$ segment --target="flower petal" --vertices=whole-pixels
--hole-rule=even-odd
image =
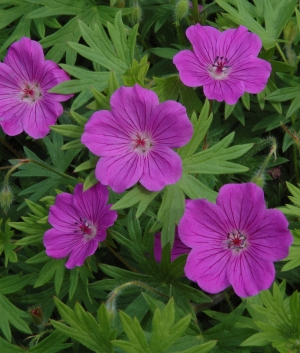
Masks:
[[[5,96],[5,97],[9,96],[13,96],[15,94],[17,95],[19,91],[20,78],[17,75],[14,70],[7,65],[3,63],[0,63],[0,93],[1,97]]]
[[[188,256],[184,271],[187,277],[191,280],[197,282],[200,288],[207,292],[212,293],[217,293],[227,288],[230,284],[227,278],[227,270],[228,262],[230,259],[231,254],[230,251],[218,247],[202,246],[191,250]]]
[[[42,74],[44,61],[44,55],[41,44],[36,41],[24,37],[17,42],[16,42],[11,45],[5,58],[4,63],[11,67],[14,72],[23,80],[28,82],[37,81],[37,78]]]
[[[152,115],[147,123],[147,131],[151,132],[151,136],[155,143],[169,147],[181,147],[187,143],[191,139],[193,132],[193,127],[187,116],[186,109],[183,105],[174,101],[166,101],[155,108]]]
[[[236,230],[245,231],[248,236],[250,236],[256,228],[257,224],[260,224],[265,214],[266,208],[264,198],[263,190],[253,183],[246,183],[242,184],[229,184],[225,185],[221,188],[218,196],[216,202],[225,213],[231,225],[232,229],[230,230]]]
[[[220,102],[224,101],[228,104],[236,104],[239,98],[244,94],[245,90],[243,82],[239,80],[230,77],[230,73],[227,78],[222,80],[214,80],[213,83],[203,86],[204,94],[208,99],[212,100],[214,99]]]
[[[98,229],[97,234],[100,235],[100,231],[109,227],[112,226],[117,217],[117,212],[109,209],[111,205],[107,205],[109,195],[107,187],[98,183],[86,191],[83,191],[83,184],[77,184],[74,190],[73,204],[83,219],[84,217],[94,225]]]
[[[50,207],[48,221],[53,227],[62,232],[73,233],[77,229],[76,224],[79,220],[80,216],[77,211],[73,204],[73,196],[68,193],[61,193],[56,196],[55,203],[54,205]]]
[[[175,184],[180,178],[182,174],[182,161],[178,154],[169,148],[164,146],[160,146],[156,145],[144,158],[144,165],[143,172],[140,179],[140,183],[147,189],[151,191],[159,191],[163,189],[167,185],[171,184]]]
[[[51,257],[58,259],[64,258],[64,257],[68,256],[72,249],[72,248],[77,247],[82,245],[83,239],[82,235],[76,234],[70,234],[59,231],[57,229],[51,228],[45,232],[43,239],[44,246],[46,247],[46,254]]]
[[[140,178],[142,174],[143,170],[144,159],[134,152],[126,153],[109,157],[101,157],[97,164],[95,173],[97,178],[102,184],[110,186],[114,191],[119,193],[123,192],[128,188],[134,185]]]
[[[68,269],[72,269],[76,266],[82,266],[86,258],[94,254],[98,247],[98,242],[93,239],[86,242],[78,243],[77,247],[72,247],[69,258],[65,265]]]
[[[77,184],[74,190],[73,203],[75,208],[81,215],[81,217],[85,217],[94,224],[94,223],[105,207],[108,200],[108,188],[100,183],[98,183],[85,191],[83,191],[83,184]]]
[[[17,104],[14,99],[5,99],[1,101],[0,112],[0,125],[2,126],[3,130],[6,134],[10,136],[14,136],[20,134],[23,130],[22,119],[27,110],[27,104],[23,103]]]
[[[199,23],[194,26],[190,26],[186,31],[186,35],[189,40],[192,44],[194,52],[200,63],[203,63],[203,65],[212,64],[214,63],[215,59],[218,54],[216,51],[216,42],[221,33],[213,27],[209,26],[201,26]]]
[[[188,50],[183,50],[176,54],[173,58],[173,62],[178,70],[181,81],[187,86],[192,87],[196,87],[213,83],[215,81],[211,77],[208,71],[207,64],[200,61],[196,55],[192,52]]]
[[[159,101],[157,96],[155,93],[136,84],[132,87],[121,87],[116,91],[115,91],[111,97],[110,104],[112,109],[112,113],[118,123],[121,123],[123,128],[130,134],[135,134],[136,132],[145,131],[146,124],[152,114],[155,107],[159,105]]]
[[[288,225],[288,222],[281,211],[273,209],[266,210],[264,217],[259,223],[255,222],[251,232],[251,236],[249,235],[250,246],[249,250],[253,256],[266,261],[272,261],[272,262],[281,260],[288,256],[289,248],[293,242],[293,238],[290,231],[287,229]]]
[[[25,112],[22,118],[23,127],[25,132],[29,135],[34,138],[43,138],[49,133],[50,129],[50,125],[54,125],[58,117],[62,114],[63,110],[62,105],[58,102],[47,100],[44,98],[34,103],[28,104],[28,107]]]
[[[102,110],[94,113],[86,124],[84,132],[82,136],[81,141],[91,152],[98,156],[108,157],[109,156],[114,156],[122,154],[129,150],[130,142],[130,136],[126,129],[126,124],[123,123],[123,119],[121,119],[117,122],[113,115],[110,111]]]
[[[244,251],[239,254],[233,255],[229,260],[227,267],[227,273],[228,279],[234,290],[237,295],[241,297],[245,297],[252,296],[258,294],[262,290],[268,289],[271,285],[275,278],[275,269],[273,263],[259,259],[252,255],[251,252]]]
[[[251,56],[257,56],[261,49],[262,43],[258,35],[253,33],[248,32],[247,28],[243,26],[240,26],[236,29],[228,29],[222,32],[219,36],[216,43],[216,52],[219,57],[223,56],[229,60],[230,66],[242,60],[248,59]]]
[[[186,205],[185,212],[178,226],[178,231],[179,237],[184,244],[191,248],[197,247],[201,247],[204,245],[216,247],[216,246],[220,246],[227,240],[226,235],[230,229],[230,225],[228,222],[225,214],[219,206],[207,201],[208,200],[191,200]]]
[[[230,81],[232,79],[239,80],[243,82],[245,91],[253,94],[261,92],[265,88],[272,69],[270,63],[264,60],[257,58],[252,57],[248,57],[247,59],[239,62],[238,65],[233,66],[229,76]]]

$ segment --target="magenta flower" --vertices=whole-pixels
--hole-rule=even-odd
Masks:
[[[254,94],[262,91],[265,87],[271,72],[271,65],[267,61],[257,58],[257,56],[262,46],[260,38],[255,33],[249,33],[246,27],[240,26],[236,29],[229,29],[221,32],[214,28],[209,26],[202,26],[198,24],[188,28],[186,34],[192,45],[194,51],[186,50],[181,51],[173,57],[173,61],[179,72],[180,78],[185,85],[192,87],[203,86],[205,96],[211,100],[224,101],[229,104],[235,104],[245,91]]]
[[[171,252],[171,262],[172,262],[178,257],[181,255],[189,253],[191,249],[184,244],[183,244],[178,235],[178,227],[176,227],[175,234],[174,243]],[[157,233],[155,234],[154,245],[154,257],[157,262],[161,261],[162,250],[161,241],[161,233]]]
[[[210,293],[217,293],[231,285],[236,293],[241,297],[256,295],[259,291],[268,289],[274,280],[275,276],[275,270],[273,262],[283,259],[288,255],[289,247],[292,243],[292,235],[287,228],[288,222],[281,211],[273,209],[266,210],[263,192],[261,188],[252,183],[244,184],[230,184],[223,186],[220,191],[215,205],[203,199],[190,201],[186,206],[185,213],[179,224],[179,236],[183,243],[192,248],[188,256],[185,268],[185,274],[189,279],[198,283],[199,287]]]
[[[134,87],[120,87],[111,97],[111,111],[104,110],[94,113],[86,125],[81,141],[94,154],[101,157],[96,167],[96,177],[103,185],[108,185],[116,192],[122,192],[139,181],[146,188],[151,191],[159,191],[166,185],[175,183],[180,179],[182,172],[182,162],[180,156],[170,148],[180,147],[186,144],[192,136],[193,130],[192,125],[187,116],[185,107],[174,101],[167,101],[160,104],[157,95],[153,92],[136,84]]]
[[[0,63],[0,123],[5,133],[11,136],[20,134],[23,130],[30,136],[34,138],[44,138],[50,130],[49,126],[54,124],[63,111],[63,107],[59,102],[68,100],[73,95],[65,95],[50,93],[48,91],[59,83],[70,79],[64,70],[60,69],[55,62],[48,60],[44,60],[44,56],[42,46],[37,42],[25,37],[11,45],[5,58],[4,63]]]
[[[114,224],[117,217],[116,211],[110,210],[111,205],[107,205],[108,197],[108,189],[99,183],[84,192],[82,183],[75,186],[74,195],[66,193],[62,193],[56,196],[55,205],[51,206],[48,221],[54,227],[45,232],[43,240],[47,255],[56,259],[60,259],[70,255],[66,265],[69,270],[77,266],[82,266],[86,258],[94,253],[98,247],[98,243],[106,240],[106,229]]]

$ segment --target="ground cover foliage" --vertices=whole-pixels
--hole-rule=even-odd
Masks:
[[[0,60],[6,62],[11,45],[25,36],[41,44],[46,59],[56,63],[70,76],[51,89],[63,106],[56,124],[51,124],[50,132],[39,138],[30,134],[31,125],[16,134],[10,130],[0,100],[0,260],[0,352],[10,353],[101,352],[155,353],[256,352],[300,352],[300,308],[299,295],[300,273],[300,179],[299,164],[300,142],[300,81],[298,73],[300,29],[300,6],[298,0],[218,0],[212,1],[150,0],[0,0]],[[253,182],[256,192],[263,192],[267,208],[287,219],[294,243],[280,239],[276,227],[265,231],[276,234],[275,243],[289,250],[288,254],[275,259],[276,278],[267,285],[261,285],[255,294],[237,295],[237,284],[231,281],[220,291],[205,291],[189,278],[186,248],[175,257],[173,252],[179,241],[185,239],[183,216],[189,200],[205,199],[215,204],[226,184],[243,185]],[[117,183],[103,174],[100,164],[108,155],[93,153],[88,149],[93,130],[91,117],[97,111],[104,120],[103,111],[114,112],[116,97],[128,95],[134,100],[147,94],[152,97],[155,92],[161,107],[168,107],[191,122],[194,131],[185,143],[172,145],[182,162],[181,174],[177,181],[164,181],[161,187],[151,187],[144,177],[138,178],[120,192]],[[216,99],[207,99],[205,88],[186,85],[179,69],[173,63],[174,56],[183,51],[193,49],[185,31],[198,23],[223,31],[243,26],[260,38],[262,47],[257,57],[272,65],[264,64],[269,76],[260,92],[255,95],[245,88],[234,104],[227,104],[228,94]],[[101,206],[112,219],[105,227],[106,233],[98,240],[92,219],[78,218],[79,234],[90,245],[92,238],[97,240],[94,251],[72,262],[65,256],[51,256],[56,250],[51,239],[57,241],[57,252],[68,245],[62,244],[64,233],[54,233],[56,213],[63,214],[61,221],[68,219],[68,204],[74,210],[86,201],[93,203],[93,193],[99,185],[98,180],[110,187],[101,192],[109,197]],[[247,237],[237,228],[227,235],[226,248],[235,254],[247,247]],[[233,67],[226,59],[216,57],[211,64],[209,77],[225,80]],[[153,145],[141,134],[134,137],[133,148],[142,154]],[[36,88],[27,83],[21,90],[24,101],[36,98]],[[3,92],[6,84],[1,72],[0,92],[2,102],[7,98]],[[252,279],[241,274],[245,287],[250,287]],[[244,194],[242,202],[251,205],[251,195]],[[253,274],[253,279],[263,277],[262,270]],[[228,278],[236,269],[228,268]],[[70,243],[70,249],[81,251]]]

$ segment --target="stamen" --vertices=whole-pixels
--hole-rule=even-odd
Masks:
[[[141,153],[145,153],[149,151],[153,145],[150,138],[145,134],[144,134],[137,132],[132,138],[132,142],[131,144],[133,148],[134,151]]]
[[[244,234],[239,230],[234,230],[228,233],[227,234],[227,238],[226,245],[227,243],[227,248],[231,250],[240,251],[246,248],[248,244],[247,240],[247,236]]]

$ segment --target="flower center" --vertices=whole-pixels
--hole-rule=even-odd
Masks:
[[[222,57],[217,56],[214,61],[214,63],[209,66],[209,71],[212,78],[219,80],[227,78],[228,75],[230,70],[230,66],[228,65],[229,61],[226,57],[220,56]]]
[[[135,135],[133,135],[131,143],[132,146],[134,151],[140,153],[145,153],[149,151],[153,145],[153,144],[150,138],[145,134],[137,132]]]
[[[248,246],[247,237],[247,236],[243,234],[240,230],[234,230],[228,233],[227,232],[227,237],[226,244],[228,249],[233,250],[238,252],[244,249]]]
[[[20,97],[21,95],[21,100],[26,102],[29,103],[33,103],[38,100],[41,96],[42,95],[41,92],[40,88],[38,84],[34,84],[26,82],[21,88]]]
[[[97,228],[90,222],[85,219],[87,218],[82,219],[80,216],[80,220],[79,224],[77,221],[75,224],[79,229],[79,230],[82,234],[84,236],[85,240],[90,240],[94,238],[97,232]],[[79,231],[75,231],[76,233]]]

